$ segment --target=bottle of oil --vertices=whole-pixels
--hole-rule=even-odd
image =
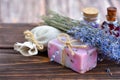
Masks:
[[[97,9],[93,7],[86,7],[88,8],[84,8],[82,13],[83,17],[81,21],[83,23],[91,26],[95,28],[98,28],[99,27],[99,23],[100,21],[98,15],[99,12],[98,9]]]
[[[105,32],[106,33],[112,35],[116,37],[119,37],[120,35],[120,24],[118,23],[116,15],[117,9],[116,7],[108,7],[107,10],[106,21],[103,22],[101,27]]]

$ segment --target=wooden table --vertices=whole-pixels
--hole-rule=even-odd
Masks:
[[[48,57],[47,56],[47,52],[42,53],[40,52],[39,51],[39,55],[35,56],[27,57],[22,56],[20,53],[13,50],[13,44],[16,42],[24,42],[25,40],[23,35],[23,31],[29,29],[31,29],[37,25],[35,24],[0,24],[0,80],[49,80],[47,79],[54,80],[61,80],[68,79],[73,80],[71,79],[76,80],[83,79],[90,79],[94,80],[99,79],[103,80],[104,79],[120,79],[120,65],[117,65],[112,62],[108,61],[98,62],[98,64],[96,68],[84,74],[79,74],[75,72],[70,69],[64,67],[59,64],[54,62],[50,62]],[[105,72],[106,68],[110,68],[111,72],[112,72],[112,76],[110,76],[106,71]]]

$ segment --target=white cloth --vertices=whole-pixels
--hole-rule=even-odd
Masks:
[[[61,32],[57,29],[53,27],[49,26],[45,26],[47,25],[43,26],[39,26],[32,29],[31,31],[34,35],[35,38],[38,42],[39,43],[44,45],[44,47],[47,47],[48,41],[49,41],[57,37]]]
[[[27,56],[31,56],[39,54],[38,53],[38,51],[36,45],[30,42],[18,43],[18,41],[15,45],[14,43],[14,50],[19,51],[22,55]]]
[[[47,46],[49,41],[57,37],[61,32],[57,29],[53,27],[49,26],[48,26],[44,25],[46,26],[38,26],[32,29],[31,32],[33,33],[34,37],[38,42],[39,44],[43,44],[44,48],[44,50],[47,50]],[[36,45],[31,42],[18,43],[18,41],[15,45],[14,43],[14,50],[18,51],[24,56],[30,56],[37,55],[38,54],[38,50],[36,46]]]

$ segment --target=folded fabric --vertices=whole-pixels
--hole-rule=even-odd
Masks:
[[[19,51],[22,55],[27,56],[31,56],[39,54],[38,53],[38,51],[36,45],[34,43],[30,42],[18,43],[18,41],[15,45],[14,43],[14,50]]]
[[[48,50],[47,49],[48,42],[54,38],[56,38],[61,32],[61,31],[51,26],[44,25],[42,26],[38,26],[32,29],[31,32],[33,33],[34,39],[39,43],[37,44],[42,44],[44,48],[44,50]],[[40,51],[41,51],[41,50],[40,49]]]
[[[27,56],[37,55],[38,53],[38,49],[39,51],[43,51],[47,50],[47,48],[48,42],[54,38],[56,38],[61,32],[61,31],[51,26],[47,26],[46,25],[42,26],[38,26],[32,29],[33,30],[28,30],[24,31],[24,35],[26,40],[27,38],[28,42],[20,43],[16,42],[18,43],[14,44],[14,49],[20,52],[22,55]]]

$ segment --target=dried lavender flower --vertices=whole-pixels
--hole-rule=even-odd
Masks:
[[[102,53],[102,56],[106,58],[106,57],[111,60],[113,60],[119,64],[120,64],[120,37],[118,38],[112,35],[106,34],[105,34],[103,30],[99,29],[96,29],[86,25],[83,27],[74,27],[69,30],[68,29],[68,34],[69,34],[75,38],[75,39],[79,39],[85,43],[91,46],[97,47],[98,49],[98,51],[101,55]]]
[[[102,55],[103,58],[107,58],[116,62],[118,63],[116,64],[120,64],[120,37],[116,38],[115,36],[108,34],[104,33],[106,32],[102,30],[97,28],[94,28],[88,25],[85,25],[85,23],[83,23],[77,20],[71,19],[67,17],[62,16],[56,13],[52,12],[51,14],[50,12],[50,16],[45,16],[43,19],[46,24],[52,26],[65,32],[69,34],[75,38],[80,40],[89,45],[92,47],[97,47],[98,49],[98,53]],[[107,27],[106,25],[105,27]]]

